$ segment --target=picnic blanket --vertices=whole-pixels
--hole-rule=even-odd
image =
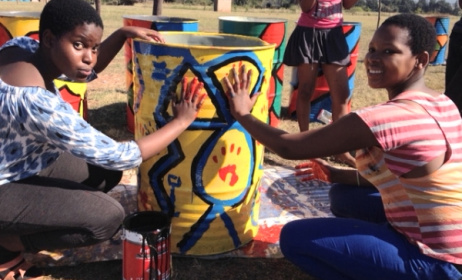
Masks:
[[[291,167],[269,166],[265,168],[260,187],[261,201],[259,220],[259,229],[257,235],[252,241],[237,249],[223,254],[204,256],[198,256],[202,258],[227,258],[231,257],[252,258],[283,258],[278,244],[280,231],[283,225],[290,221],[305,218],[327,217],[332,215],[329,210],[328,191],[330,185],[324,182],[314,180],[305,182],[301,182],[293,175],[294,171]],[[122,259],[122,247],[121,230],[112,239],[93,246],[63,250],[52,252],[42,252],[32,255],[27,255],[27,259],[40,266],[52,266],[75,265],[83,263]],[[136,200],[137,184],[135,172],[125,174],[120,184],[109,193],[121,203],[128,214],[137,211]]]

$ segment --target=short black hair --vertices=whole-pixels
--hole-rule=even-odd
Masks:
[[[39,25],[39,40],[41,40],[44,30],[49,29],[55,36],[59,37],[68,32],[72,31],[78,26],[85,24],[90,24],[92,23],[104,29],[103,23],[101,18],[93,7],[89,3],[84,0],[50,0],[45,6],[41,13]]]
[[[383,22],[381,26],[395,25],[404,29],[408,30],[409,34],[409,39],[408,44],[410,48],[413,55],[415,55],[427,51],[431,56],[434,51],[436,43],[436,31],[434,26],[428,20],[423,17],[414,14],[406,13],[391,16]]]

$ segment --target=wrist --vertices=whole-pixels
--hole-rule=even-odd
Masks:
[[[237,121],[243,121],[247,119],[248,120],[252,118],[253,118],[253,117],[250,112],[244,113],[246,112],[241,112],[243,113],[236,113],[234,116]]]
[[[170,122],[171,124],[176,126],[182,129],[184,129],[188,128],[191,123],[193,122],[188,119],[184,118],[183,118],[176,116]]]

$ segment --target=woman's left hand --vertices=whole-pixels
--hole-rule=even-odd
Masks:
[[[313,159],[309,161],[295,166],[296,171],[294,175],[300,178],[300,181],[318,180],[326,182],[331,182],[331,171],[333,167],[329,165],[326,161],[319,159]]]
[[[142,27],[130,26],[126,26],[128,27],[123,27],[127,38],[139,38],[145,40],[158,42],[163,43],[165,43],[165,41],[161,34],[157,31],[150,29]]]

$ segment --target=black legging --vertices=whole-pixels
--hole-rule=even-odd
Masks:
[[[65,153],[51,166],[37,175],[17,182],[0,185],[0,235],[5,234],[18,235],[28,252],[37,252],[41,250],[51,250],[87,246],[104,241],[112,237],[118,230],[125,215],[123,207],[114,199],[105,193],[117,185],[122,176],[122,171],[113,171],[90,165],[84,161],[69,154]]]

